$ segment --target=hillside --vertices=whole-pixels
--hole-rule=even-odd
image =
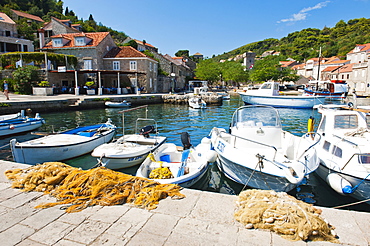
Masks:
[[[291,33],[287,36],[280,39],[274,39],[272,38],[248,44],[213,58],[215,60],[227,59],[249,51],[255,52],[259,57],[264,52],[270,50],[280,51],[282,55],[293,58],[298,61],[302,61],[308,58],[317,57],[319,48],[322,47],[322,56],[327,57],[336,56],[343,57],[358,44],[370,43],[370,19],[364,18],[360,18],[358,19],[353,19],[346,22],[342,20],[337,23],[333,28],[326,27],[321,30],[319,29],[309,28],[299,31]]]

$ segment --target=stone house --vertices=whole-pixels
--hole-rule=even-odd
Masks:
[[[0,53],[13,52],[21,51],[22,52],[28,52],[26,51],[32,52],[34,51],[34,47],[32,41],[25,39],[24,39],[18,35],[16,24],[9,16],[4,13],[0,12]]]
[[[158,75],[158,62],[154,59],[145,55],[141,52],[132,47],[128,46],[124,46],[122,47],[115,47],[110,50],[103,58],[104,68],[107,70],[119,71],[122,75],[126,85],[132,86],[140,89],[148,93],[153,93],[158,92],[158,83],[157,79]],[[118,85],[117,76],[113,75],[105,75],[106,80],[105,84],[112,87]]]
[[[15,20],[23,19],[24,18],[28,20],[26,21],[30,21],[39,23],[43,23],[45,21],[38,16],[37,16],[30,14],[26,13],[16,10],[11,9],[12,15],[12,19]]]
[[[355,89],[358,95],[370,96],[370,43],[365,44],[359,44],[352,50],[347,54],[347,59],[351,61],[351,64],[353,64],[350,78],[347,81],[351,87]]]
[[[44,24],[42,28],[38,30],[39,34],[40,47],[44,47],[47,43],[51,41],[51,37],[56,35],[72,33],[82,33],[82,28],[79,24],[75,25],[74,26],[70,20],[60,20],[54,17],[51,17],[51,21]]]

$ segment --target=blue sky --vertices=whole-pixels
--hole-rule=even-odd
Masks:
[[[135,39],[144,40],[148,43],[158,47],[160,53],[173,56],[179,50],[189,50],[191,56],[197,51],[207,57],[222,54],[252,42],[261,41],[268,38],[275,38],[279,39],[286,36],[290,33],[307,28],[314,28],[333,27],[338,21],[342,20],[346,22],[351,19],[362,18],[370,18],[370,0],[297,0],[293,1],[285,0],[266,0],[262,1],[254,0],[188,0],[184,1],[166,0],[143,0],[139,1],[129,0],[63,0],[65,6],[74,11],[77,16],[85,20],[92,14],[95,21],[118,31],[122,31],[127,35]]]

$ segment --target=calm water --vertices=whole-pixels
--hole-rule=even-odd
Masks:
[[[192,109],[185,105],[175,105],[167,104],[149,105],[147,114],[148,118],[152,118],[157,121],[159,134],[167,137],[167,142],[172,142],[181,146],[180,134],[186,130],[191,136],[191,143],[195,145],[199,144],[202,138],[208,135],[213,127],[219,127],[228,128],[233,113],[238,107],[244,105],[238,96],[233,96],[230,101],[224,101],[223,106],[210,106],[206,109],[200,110]],[[104,109],[77,111],[43,113],[41,116],[45,118],[46,124],[37,131],[46,132],[58,131],[76,127],[104,122],[109,118],[118,126],[116,137],[122,136],[122,114],[118,113],[123,109],[106,108]],[[320,206],[332,207],[344,204],[355,202],[353,198],[340,196],[329,188],[321,179],[314,174],[310,176],[306,183],[300,186],[295,190],[291,191],[290,194],[297,197]],[[231,194],[237,194],[245,187],[228,179],[220,172],[215,164],[209,167],[207,174],[204,179],[193,186],[194,189]],[[300,109],[292,109],[280,108],[279,111],[282,121],[284,129],[291,132],[296,135],[301,135],[306,132],[307,120],[312,114],[315,118],[318,124],[320,117],[316,110]],[[128,134],[135,133],[136,119],[145,117],[145,109],[125,113],[124,132]],[[96,159],[89,155],[85,155],[65,162],[71,165],[87,169],[92,167],[97,163]],[[4,146],[0,151],[0,159],[12,160],[11,154],[8,146],[6,146],[13,137],[0,139],[0,146]],[[343,208],[347,209],[370,212],[370,206],[365,204]],[[28,133],[15,136],[19,141],[23,141],[39,137]],[[119,170],[123,172],[134,175],[136,172],[136,167]]]

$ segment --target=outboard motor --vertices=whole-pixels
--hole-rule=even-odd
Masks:
[[[185,132],[181,133],[181,141],[183,145],[183,149],[185,150],[190,148],[191,147],[190,138],[190,134],[189,136],[188,132]]]
[[[155,133],[155,127],[151,125],[143,127],[140,131],[140,135],[142,135],[146,138],[150,137],[149,136],[149,133]]]

